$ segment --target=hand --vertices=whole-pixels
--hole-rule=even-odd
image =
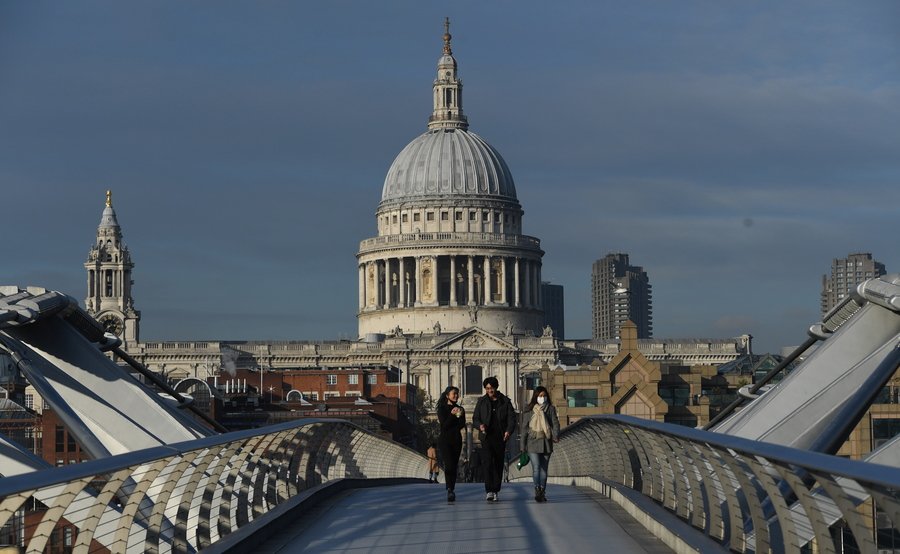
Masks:
[[[509,432],[504,432],[503,439],[504,442],[509,438],[510,434]]]
[[[558,438],[554,438],[551,440],[555,443],[559,443],[560,441],[560,439]]]
[[[479,430],[482,432],[486,432],[486,426],[483,424],[482,423],[479,427]]]

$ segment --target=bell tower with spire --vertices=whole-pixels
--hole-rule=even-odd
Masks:
[[[96,240],[90,251],[85,265],[88,279],[88,289],[84,308],[109,331],[121,338],[125,349],[138,343],[140,312],[134,309],[132,294],[132,273],[133,265],[128,248],[122,240],[122,233],[112,203],[112,192],[106,190],[106,202],[97,231]]]
[[[457,63],[452,53],[451,42],[452,37],[449,32],[450,19],[445,17],[443,41],[444,42],[442,56],[438,59],[437,76],[433,85],[433,112],[428,121],[429,130],[442,129],[468,129],[468,122],[462,108],[462,82],[457,75]]]

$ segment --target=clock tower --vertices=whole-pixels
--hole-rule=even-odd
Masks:
[[[122,239],[122,233],[113,208],[111,191],[106,190],[106,202],[97,231],[96,240],[90,251],[85,265],[88,279],[88,292],[85,302],[85,309],[109,332],[113,333],[122,339],[125,350],[139,342],[139,330],[140,312],[134,309],[132,294],[132,272],[133,266],[128,249]]]

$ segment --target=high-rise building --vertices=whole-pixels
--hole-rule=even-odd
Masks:
[[[595,261],[592,272],[592,333],[594,339],[619,339],[621,326],[627,321],[631,321],[637,326],[638,338],[652,338],[652,316],[651,287],[647,274],[642,267],[630,265],[628,253],[610,253],[602,259]]]
[[[885,274],[886,270],[884,264],[874,260],[871,253],[851,253],[844,259],[832,259],[831,273],[830,277],[826,275],[822,276],[821,310],[823,315],[828,313],[834,306],[838,304],[860,283],[868,279],[875,278]]]
[[[132,293],[132,273],[133,265],[129,250],[123,240],[122,232],[112,205],[111,191],[106,192],[106,202],[97,231],[96,241],[89,253],[88,260],[84,265],[88,275],[88,294],[85,300],[85,309],[110,332],[122,339],[125,348],[139,343],[139,332],[140,312],[134,309]]]
[[[560,339],[565,339],[565,331],[564,290],[563,286],[545,281],[541,283],[541,294],[544,312],[544,326],[550,326],[555,336]]]

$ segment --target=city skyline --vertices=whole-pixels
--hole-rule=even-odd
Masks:
[[[142,339],[327,339],[356,337],[356,250],[375,229],[374,211],[387,169],[401,147],[424,129],[444,15],[450,16],[471,127],[497,147],[510,166],[527,218],[525,233],[540,237],[545,252],[543,277],[566,287],[568,338],[590,338],[590,263],[611,251],[629,252],[654,278],[654,337],[667,338],[754,335],[757,352],[802,342],[806,327],[819,318],[819,284],[832,259],[858,251],[870,252],[892,272],[900,270],[896,240],[889,235],[900,193],[895,147],[899,141],[897,7],[888,3],[854,6],[811,4],[724,7],[693,3],[678,7],[639,3],[622,6],[577,5],[564,13],[533,3],[511,10],[465,2],[449,10],[407,3],[388,8],[350,4],[304,10],[296,6],[223,3],[214,10],[168,3],[121,6],[87,2],[75,5],[8,4],[1,7],[0,67],[5,83],[0,93],[0,179],[11,234],[2,245],[1,284],[47,286],[82,300],[86,286],[83,267],[109,187],[134,261],[135,304],[142,312]]]

